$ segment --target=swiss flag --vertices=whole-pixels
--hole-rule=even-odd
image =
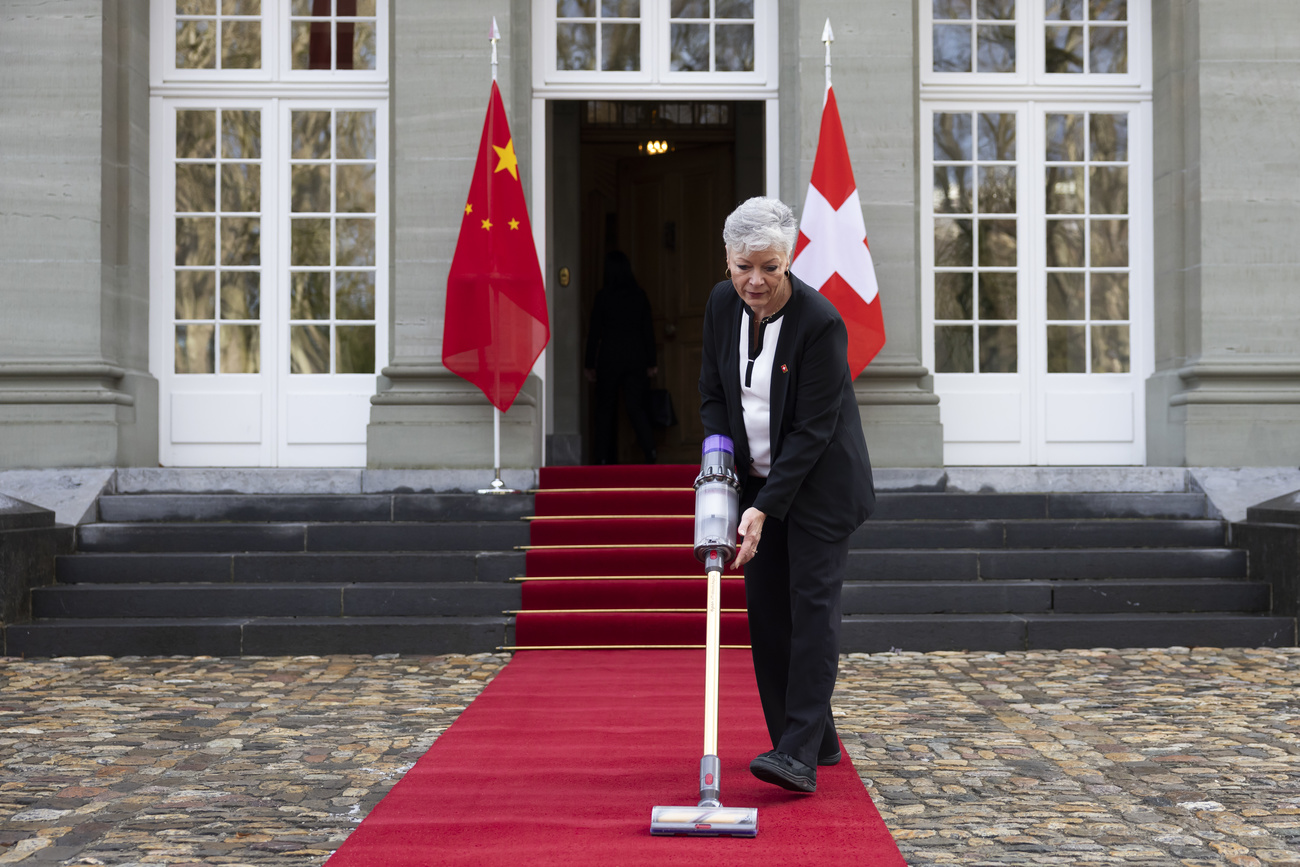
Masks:
[[[549,324],[544,282],[529,221],[513,143],[499,90],[494,80],[481,141],[447,285],[442,358],[446,367],[482,390],[492,404],[504,413],[510,408],[538,356],[549,340]]]
[[[800,223],[800,230],[791,267],[796,276],[821,292],[835,305],[845,322],[848,334],[848,360],[851,376],[855,379],[884,346],[886,339],[874,267],[867,241],[859,198],[833,89],[828,88],[821,123],[817,152]]]

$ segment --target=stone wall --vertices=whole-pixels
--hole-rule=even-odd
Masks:
[[[53,4],[19,0],[5,5],[0,33],[0,65],[4,70],[4,98],[0,102],[0,264],[0,443],[0,467],[151,465],[157,462],[157,383],[148,373],[148,0],[66,0]]]

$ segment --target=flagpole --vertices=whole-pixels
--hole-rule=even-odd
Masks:
[[[822,36],[822,40],[825,45],[825,89],[823,103],[826,104],[826,94],[828,94],[831,88],[831,59],[830,48],[831,44],[834,40],[833,32],[829,18],[827,18],[825,24]]]
[[[501,411],[494,403],[493,408],[494,434],[493,465],[494,471],[494,478],[489,487],[477,490],[478,494],[510,494],[521,493],[517,490],[507,487],[501,477]],[[492,81],[496,83],[498,72],[498,61],[497,44],[500,38],[500,34],[495,16],[493,16],[489,37],[492,48],[491,61]],[[499,384],[500,369],[498,365],[497,375]]]

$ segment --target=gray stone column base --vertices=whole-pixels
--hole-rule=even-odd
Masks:
[[[367,467],[372,469],[453,468],[491,468],[493,463],[493,407],[476,387],[437,364],[399,364],[382,370],[391,385],[372,398],[371,418],[367,435]],[[531,375],[510,409],[501,419],[501,466],[512,468],[535,468],[542,465],[542,445],[541,382]]]
[[[0,468],[103,467],[130,465],[156,465],[158,458],[158,385],[154,377],[105,363],[0,363],[0,443]]]
[[[1200,361],[1176,370],[1159,371],[1147,380],[1148,465],[1195,466],[1300,466],[1300,361],[1251,361],[1241,362]]]
[[[874,467],[938,467],[943,465],[943,435],[939,415],[939,397],[932,392],[932,380],[926,368],[914,362],[877,358],[855,380],[855,389],[870,457]]]

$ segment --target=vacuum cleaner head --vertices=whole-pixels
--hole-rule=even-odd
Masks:
[[[651,830],[652,835],[726,836],[756,837],[758,829],[758,812],[756,808],[739,808],[692,806],[662,806],[653,808]]]

